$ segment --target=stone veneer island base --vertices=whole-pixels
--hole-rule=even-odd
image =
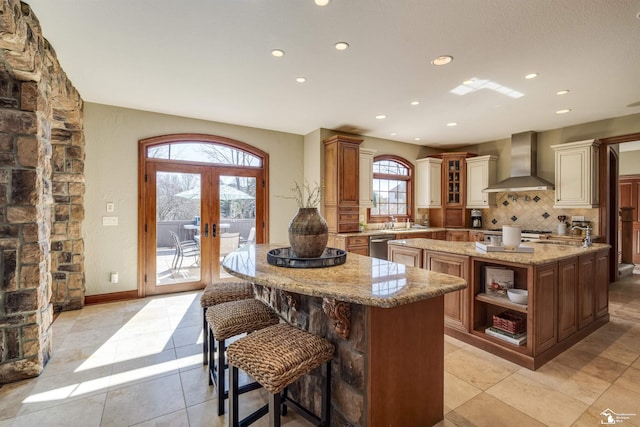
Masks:
[[[239,250],[224,258],[223,267],[227,272],[254,283],[257,297],[272,305],[288,322],[329,339],[337,348],[332,364],[331,405],[331,425],[370,426],[430,426],[443,419],[444,337],[444,316],[443,295],[466,288],[465,281],[456,277],[349,253],[345,264],[330,268],[306,269],[276,267],[266,263],[266,251],[286,245],[253,245]],[[316,370],[290,390],[303,404],[319,412],[320,370]]]

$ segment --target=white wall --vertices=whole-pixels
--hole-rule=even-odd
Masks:
[[[295,201],[274,197],[279,194],[287,194],[294,180],[301,182],[303,178],[304,152],[304,138],[299,135],[160,114],[89,103],[85,103],[85,115],[84,124],[86,143],[85,175],[86,179],[85,210],[85,220],[83,224],[83,235],[85,246],[86,295],[92,295],[137,289],[138,221],[138,140],[164,134],[192,132],[223,136],[241,141],[269,153],[270,213],[269,240],[274,243],[287,241],[287,228],[289,220],[296,213]],[[119,226],[102,227],[102,216],[118,216]],[[110,272],[119,272],[119,284],[112,284],[108,282]],[[106,214],[106,202],[115,202],[115,214]]]
[[[640,174],[640,151],[625,151],[620,153],[619,162],[619,175],[635,175]]]

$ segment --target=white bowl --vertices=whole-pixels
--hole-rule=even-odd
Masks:
[[[528,296],[528,291],[523,289],[508,289],[507,291],[507,295],[510,300],[515,303],[520,304],[526,305],[527,304]]]

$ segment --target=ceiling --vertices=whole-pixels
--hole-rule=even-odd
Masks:
[[[514,133],[531,130],[539,132],[602,119],[640,113],[640,0],[333,0],[322,8],[307,0],[26,0],[40,21],[43,32],[56,51],[61,65],[85,101],[306,135],[319,127],[440,148],[473,144],[507,137]],[[452,55],[454,61],[442,67],[430,64],[439,55]],[[486,81],[484,86],[461,85],[472,78]],[[351,47],[340,52],[334,48],[335,42],[347,42]],[[270,55],[273,49],[282,49],[286,54],[279,58]],[[463,95],[451,92],[456,88],[474,89]],[[538,78],[527,80],[524,75],[539,72]],[[555,114],[560,109],[571,109],[567,114]],[[297,83],[296,77],[306,77],[306,83]],[[559,90],[569,90],[569,94],[557,95]]]

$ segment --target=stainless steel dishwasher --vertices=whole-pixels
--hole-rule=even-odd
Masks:
[[[387,242],[391,240],[395,240],[395,235],[387,234],[381,235],[373,235],[369,237],[369,256],[375,258],[387,260]]]

